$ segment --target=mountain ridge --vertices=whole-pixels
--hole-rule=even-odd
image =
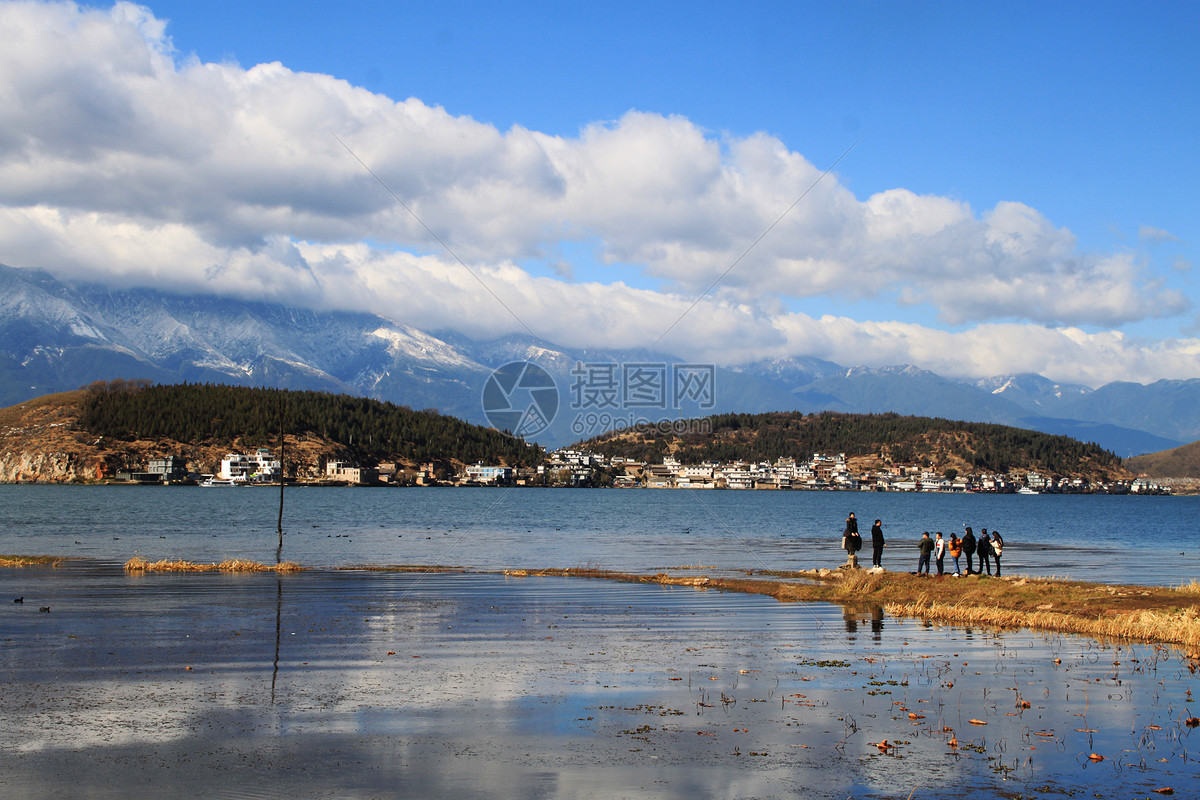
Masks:
[[[518,334],[481,342],[451,331],[423,331],[399,321],[367,312],[323,311],[206,295],[178,295],[151,289],[120,289],[59,281],[44,271],[0,266],[0,406],[119,377],[147,379],[158,383],[209,382],[347,393],[442,412],[478,424],[489,424],[480,402],[484,383],[494,370],[509,361],[529,361],[545,369],[555,381],[562,401],[551,426],[534,438],[553,447],[638,420],[667,422],[716,412],[823,411],[909,414],[1012,425],[1094,441],[1122,456],[1166,450],[1200,438],[1200,379],[1157,382],[1148,386],[1118,382],[1093,390],[1028,374],[969,380],[948,378],[914,366],[844,366],[812,357],[773,359],[726,367],[711,365],[715,386],[711,404],[679,402],[642,410],[627,404],[592,408],[578,402],[576,364],[649,363],[671,369],[680,359],[643,349],[563,348]]]

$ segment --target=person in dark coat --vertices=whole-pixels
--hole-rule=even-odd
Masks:
[[[965,529],[965,533],[961,541],[962,545],[962,552],[966,556],[967,566],[966,575],[977,574],[973,567],[973,557],[977,548],[977,543],[972,528],[968,526]]]
[[[885,543],[881,525],[881,520],[877,519],[872,527],[871,531],[872,547],[872,567],[881,567],[881,561],[882,553]]]
[[[846,522],[843,534],[843,546],[849,556],[853,556],[861,547],[861,538],[858,531],[857,521],[854,512],[850,512]]]
[[[980,572],[981,574],[986,566],[988,576],[992,575],[991,557],[993,553],[992,544],[986,529],[983,529],[977,548],[977,552],[980,563]]]
[[[930,559],[934,549],[934,542],[930,537],[929,531],[924,531],[919,544],[919,548],[920,554],[917,573],[919,577],[923,572],[928,577],[930,569]]]

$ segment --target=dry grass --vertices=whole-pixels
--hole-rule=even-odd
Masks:
[[[25,424],[28,413],[47,410],[70,409],[76,409],[86,394],[86,390],[73,390],[68,392],[46,395],[0,409],[0,427]]]
[[[44,566],[56,566],[68,559],[56,556],[32,556],[10,555],[0,555],[0,567]]]
[[[206,564],[180,560],[162,560],[151,562],[143,558],[136,556],[127,561],[124,567],[126,572],[222,572],[236,573],[259,572],[292,573],[302,571],[302,567],[294,562],[285,562],[275,565],[267,565],[244,559],[231,559],[218,563]]]
[[[963,625],[977,625],[1000,628],[1026,628],[1080,634],[1101,639],[1112,639],[1177,645],[1192,658],[1200,658],[1200,616],[1195,606],[1178,611],[1170,612],[1151,610],[1121,612],[1094,617],[1086,617],[1064,611],[1036,610],[1031,612],[958,603],[954,604],[916,601],[909,603],[886,603],[885,608],[890,615],[911,616]]]
[[[1194,579],[1190,582],[1177,587],[1176,591],[1182,594],[1189,595],[1200,596],[1200,580]]]

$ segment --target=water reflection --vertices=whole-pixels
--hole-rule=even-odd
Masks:
[[[94,781],[130,798],[190,793],[201,779],[210,795],[298,797],[326,795],[577,797],[615,796],[902,797],[919,784],[922,796],[972,797],[1147,793],[1157,786],[1194,787],[1187,709],[1196,679],[1189,662],[1163,648],[1105,646],[1083,639],[940,627],[886,616],[880,606],[848,608],[681,588],[477,575],[357,574],[125,576],[118,570],[8,570],[3,579],[19,576],[27,607],[0,608],[6,633],[0,651],[6,689],[0,696],[0,747],[15,755],[2,780],[12,796],[51,796]]]
[[[279,659],[281,636],[282,604],[283,598],[283,583],[281,575],[276,575],[275,647],[272,665],[271,690],[271,704],[274,705],[276,697],[276,690],[279,668]]]
[[[876,643],[882,642],[882,635],[884,627],[884,610],[882,605],[873,605],[866,608],[848,605],[842,607],[842,614],[843,622],[846,633],[851,635],[849,639],[853,641],[861,623],[869,622],[872,641]]]

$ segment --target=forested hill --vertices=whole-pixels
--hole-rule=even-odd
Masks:
[[[514,467],[541,461],[541,451],[512,436],[431,411],[419,411],[372,399],[315,392],[205,384],[147,385],[141,382],[113,381],[90,385],[80,401],[79,427],[97,436],[123,441],[165,439],[187,444],[232,443],[276,447],[281,430],[290,437],[312,437],[337,444],[345,453],[365,462],[399,460],[414,463],[437,460],[500,463]]]
[[[582,447],[611,456],[619,455],[655,462],[670,454],[683,463],[746,461],[773,461],[781,457],[810,458],[814,453],[839,454],[883,464],[920,464],[940,472],[952,468],[959,471],[1004,473],[1011,469],[1024,469],[1065,476],[1123,475],[1120,458],[1094,444],[1086,444],[1070,438],[1001,425],[889,414],[861,414],[780,412],[759,414],[721,414],[673,425],[670,432],[652,426],[610,433],[581,443]]]

